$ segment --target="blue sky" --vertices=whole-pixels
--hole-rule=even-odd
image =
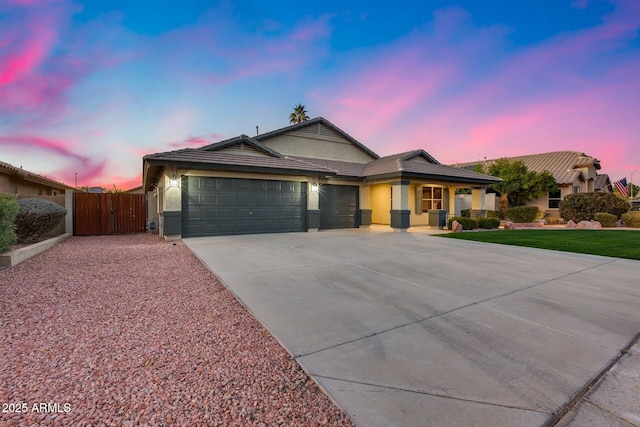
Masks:
[[[617,180],[638,169],[633,181],[640,182],[640,4],[637,0],[508,2],[496,1],[367,2],[315,2],[288,4],[282,2],[128,1],[0,0],[0,103],[0,160],[71,184],[77,171],[80,185],[131,187],[140,184],[144,154],[206,144],[241,134],[253,135],[257,124],[262,133],[286,126],[294,104],[303,103],[311,117],[323,116],[381,155],[422,147],[444,164],[558,150],[582,151],[601,160],[604,172]]]

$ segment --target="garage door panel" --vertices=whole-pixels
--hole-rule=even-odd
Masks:
[[[274,181],[228,178],[196,177],[183,177],[183,235],[187,237],[200,236],[299,231],[306,231],[306,183],[287,181]]]
[[[347,228],[354,228],[359,226],[358,220],[359,200],[359,187],[355,186],[327,185],[322,185],[320,189],[319,205],[320,211],[320,228],[324,229]]]

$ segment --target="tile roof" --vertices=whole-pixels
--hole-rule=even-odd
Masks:
[[[578,168],[581,167],[594,166],[597,170],[601,169],[599,160],[584,153],[573,151],[558,151],[553,152],[509,157],[506,158],[510,160],[520,160],[527,166],[528,170],[540,173],[546,170],[552,174],[558,184],[571,184],[583,174]],[[454,167],[467,168],[482,163],[483,161],[457,163]],[[498,159],[485,160],[489,164]]]
[[[239,143],[246,143],[261,151],[267,154],[271,155],[275,157],[283,157],[281,154],[269,148],[253,138],[243,134],[239,136],[201,147],[197,148],[197,150],[211,151],[215,151],[224,148],[230,147]]]
[[[0,161],[0,168],[11,174],[20,176],[27,181],[34,182],[44,185],[59,189],[73,189],[73,187],[38,174],[25,170],[21,167],[17,167],[5,162]]]
[[[365,168],[367,164],[333,160],[312,158],[293,156],[288,157],[307,163],[327,168],[333,170],[338,175],[352,177],[364,177]]]
[[[611,192],[612,190],[611,186],[612,184],[610,178],[607,174],[600,174],[602,175],[597,175],[595,181],[594,185],[594,189],[597,191]]]
[[[441,164],[423,150],[414,150],[408,152],[391,155],[373,161],[367,164],[365,170],[365,176],[371,176],[388,174],[397,172],[401,172],[426,175],[434,178],[443,179],[454,179],[488,184],[501,181],[501,179],[467,170],[457,168]],[[421,157],[424,161],[417,161],[415,157]]]
[[[304,162],[291,158],[285,157],[249,156],[237,154],[197,149],[184,149],[169,152],[153,154],[145,156],[144,160],[150,163],[184,163],[197,165],[222,166],[235,166],[251,168],[265,168],[285,170],[290,170],[302,172],[324,173],[335,174],[334,170],[324,167]]]

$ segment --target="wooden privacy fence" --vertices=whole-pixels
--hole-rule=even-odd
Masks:
[[[146,206],[144,194],[104,193],[100,194],[86,193],[74,193],[74,235],[80,236],[140,233],[146,231]]]

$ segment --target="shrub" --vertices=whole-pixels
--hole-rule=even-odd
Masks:
[[[561,224],[564,222],[562,218],[549,215],[545,217],[546,224],[550,225],[554,225]]]
[[[13,223],[19,208],[18,203],[9,196],[0,192],[0,254],[10,250],[12,245],[16,242],[17,238]]]
[[[499,228],[500,224],[500,220],[497,218],[479,218],[477,219],[478,223],[478,228],[483,229],[495,229]]]
[[[629,204],[612,193],[593,192],[591,193],[580,193],[568,195],[560,202],[560,208],[559,213],[566,221],[571,220],[575,222],[579,222],[583,220],[591,220],[595,218],[595,214],[599,212],[608,213],[618,217],[629,210]]]
[[[490,210],[488,211],[487,212],[487,217],[490,218],[498,218],[498,213],[499,212]]]
[[[26,243],[32,243],[44,239],[49,231],[52,230],[67,213],[66,209],[56,203],[46,200],[34,198],[18,199],[18,204],[20,208],[15,218],[15,224],[18,241]]]
[[[516,207],[508,208],[506,211],[506,216],[512,221],[516,223],[530,223],[534,221],[538,213],[538,208],[534,206],[518,206]]]
[[[616,227],[618,218],[614,215],[609,213],[603,212],[597,212],[594,216],[595,220],[599,222],[602,226],[603,227]]]
[[[464,209],[462,210],[461,211],[461,217],[466,218],[470,218],[470,213],[471,209]]]
[[[640,228],[640,211],[631,211],[633,212],[629,212],[622,214],[622,219],[625,225],[625,226],[635,228]]]
[[[472,230],[478,228],[478,222],[475,218],[457,217],[453,217],[448,220],[448,229],[451,230],[452,228],[452,223],[454,220],[460,222],[458,223],[462,224],[464,230]]]

